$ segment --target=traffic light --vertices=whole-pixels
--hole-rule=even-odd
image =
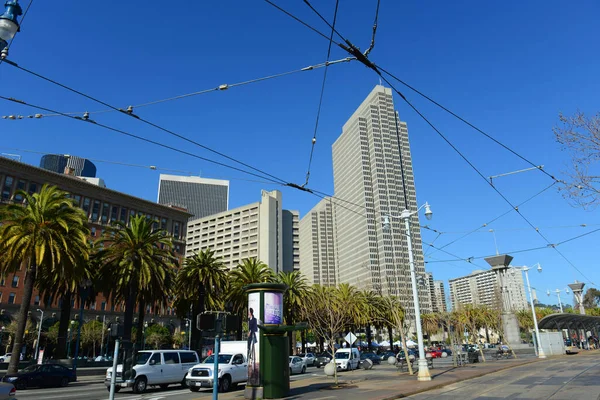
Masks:
[[[211,331],[220,333],[225,332],[233,331],[237,329],[238,324],[239,320],[237,316],[231,315],[224,313],[204,313],[197,316],[197,329],[203,331]]]

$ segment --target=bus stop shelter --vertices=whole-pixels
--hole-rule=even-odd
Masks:
[[[538,325],[539,329],[554,330],[558,330],[560,331],[567,330],[568,334],[568,338],[572,340],[574,336],[581,345],[587,344],[588,349],[590,344],[589,341],[590,337],[594,339],[594,344],[598,347],[598,335],[600,328],[600,317],[586,315],[565,313],[559,314],[552,314],[541,319]]]

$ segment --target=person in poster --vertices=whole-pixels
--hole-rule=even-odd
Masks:
[[[254,314],[259,311],[261,306],[260,293],[250,293],[248,297],[248,339],[247,337],[248,351],[247,357],[248,363],[248,380],[247,384],[250,386],[260,386],[260,375],[259,371],[260,365],[259,357],[260,351],[260,345],[258,327],[261,323],[259,320],[260,314],[256,315]]]
[[[254,310],[250,306],[248,314],[248,324],[249,328],[248,337],[247,342],[248,340],[248,359],[252,359],[255,357],[251,357],[251,354],[254,350],[254,345],[256,344],[257,340],[256,334],[258,329],[258,325],[256,317],[254,315]]]

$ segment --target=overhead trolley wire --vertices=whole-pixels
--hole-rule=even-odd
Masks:
[[[311,167],[317,136],[319,122],[324,94],[327,76],[328,69],[328,65],[326,65],[324,71],[322,83],[320,92],[317,112],[315,125],[310,152],[308,166],[304,186],[308,185],[310,177]],[[332,47],[334,30],[332,29],[328,46],[326,61],[327,63],[329,61]],[[336,0],[332,26],[334,27],[336,23],[339,4],[339,0]]]

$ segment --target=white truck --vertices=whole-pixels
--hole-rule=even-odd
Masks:
[[[246,382],[248,378],[247,351],[247,341],[227,341],[221,343],[218,360],[217,382],[220,391],[224,392],[228,391],[237,384]],[[190,368],[186,376],[186,384],[192,392],[196,392],[203,388],[212,388],[215,382],[214,365],[214,355],[210,355],[203,362]]]
[[[336,365],[338,370],[353,370],[358,368],[360,361],[360,354],[357,348],[354,347],[350,348],[342,348],[338,349],[335,353],[335,359]]]

